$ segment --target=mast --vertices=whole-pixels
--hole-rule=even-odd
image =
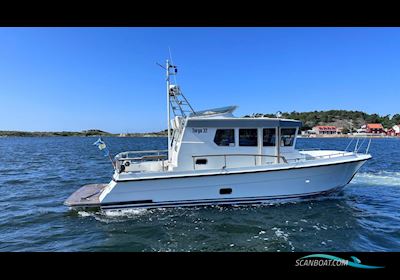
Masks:
[[[171,109],[175,117],[178,116],[185,118],[187,117],[186,113],[190,114],[197,115],[196,114],[192,107],[186,98],[183,94],[175,79],[175,83],[170,80],[171,75],[177,75],[177,67],[171,64],[169,60],[166,60],[166,74],[167,96],[167,116],[168,138],[168,162],[171,162],[172,158],[171,135]],[[164,67],[157,63],[160,67],[164,68]]]
[[[168,162],[170,162],[171,158],[170,159],[171,154],[170,152],[171,144],[171,140],[170,115],[170,92],[169,94],[170,88],[170,76],[169,69],[170,67],[169,60],[166,60],[166,75],[167,93],[167,115],[168,133]]]

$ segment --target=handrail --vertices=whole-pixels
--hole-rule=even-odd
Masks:
[[[330,158],[331,156],[338,155],[344,155],[349,153],[353,153],[354,152],[350,152],[346,151],[347,152],[342,152],[331,154],[322,155],[312,156],[311,157],[315,158],[328,157]]]
[[[368,154],[371,142],[372,138],[370,138],[369,141],[368,145],[366,149],[365,154]]]
[[[336,156],[339,155],[346,156],[344,155],[351,153],[349,154],[354,154],[354,152],[344,151],[346,152],[333,153],[335,154],[318,155],[318,156],[305,155],[306,157],[304,158],[300,158],[288,159],[288,161],[292,161],[307,160],[313,160],[321,158],[332,158],[332,156]],[[307,156],[309,156],[309,158],[307,158]]]
[[[168,150],[166,149],[164,150],[146,150],[142,151],[138,150],[134,151],[128,151],[122,152],[116,155],[117,156],[124,154],[134,154],[151,153],[155,153],[168,152]]]
[[[124,167],[125,162],[135,161],[139,161],[141,162],[147,160],[154,160],[161,161],[162,165],[162,169],[164,172],[165,168],[165,159],[169,156],[161,153],[165,153],[169,151],[167,150],[148,150],[146,151],[132,151],[122,152],[116,155],[115,159],[119,172],[120,173],[125,171],[125,165]],[[154,154],[152,155],[144,155],[140,157],[128,157],[129,154]]]
[[[259,154],[213,154],[211,155],[199,155],[191,156],[194,158],[199,157],[203,157],[220,156],[257,156],[266,157],[283,158],[281,159],[286,160],[284,156],[267,155]]]
[[[148,155],[150,156],[134,157],[120,158],[116,159],[119,161],[136,160],[154,159],[163,159],[167,157],[167,155]]]

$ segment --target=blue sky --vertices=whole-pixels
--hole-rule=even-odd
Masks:
[[[0,28],[0,130],[55,131],[77,131],[96,128],[111,132],[134,132],[157,131],[166,128],[165,113],[165,81],[164,70],[157,66],[154,62],[164,63],[170,46],[174,62],[179,67],[178,83],[196,110],[229,105],[238,105],[237,116],[258,112],[271,113],[279,111],[306,111],[336,109],[361,110],[369,113],[390,114],[400,113],[400,28]]]

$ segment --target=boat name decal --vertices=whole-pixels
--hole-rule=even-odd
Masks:
[[[192,128],[192,133],[200,134],[201,133],[207,133],[207,130],[209,129],[205,128]]]

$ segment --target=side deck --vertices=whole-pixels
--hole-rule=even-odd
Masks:
[[[84,208],[89,207],[100,207],[100,203],[99,198],[101,194],[108,184],[90,184],[82,187],[72,194],[64,203],[66,206],[73,207],[80,207]]]

